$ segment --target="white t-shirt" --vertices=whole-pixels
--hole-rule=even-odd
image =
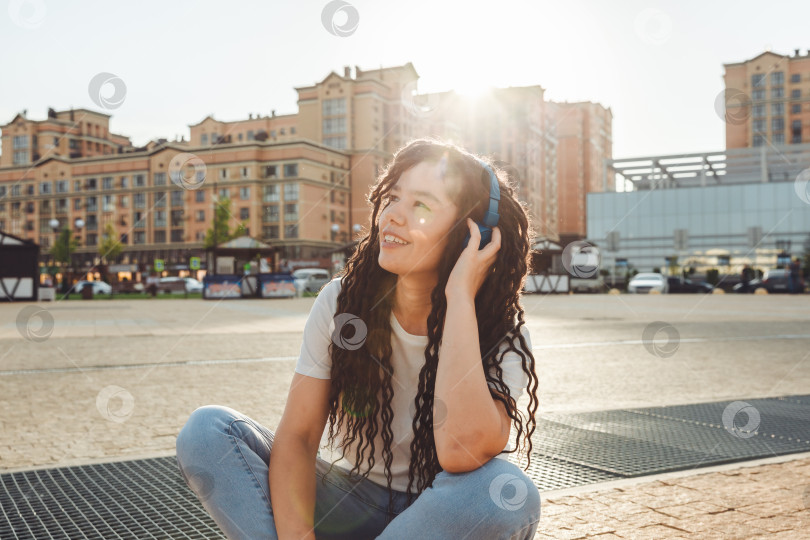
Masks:
[[[391,405],[394,415],[391,427],[393,435],[392,447],[393,459],[391,468],[393,490],[407,491],[410,457],[410,445],[413,438],[412,421],[416,412],[414,403],[418,390],[418,375],[425,362],[424,351],[428,343],[428,337],[406,333],[392,312],[391,316],[392,338],[392,388],[394,393]],[[334,317],[337,306],[337,298],[341,284],[338,278],[326,285],[316,299],[305,326],[301,352],[295,371],[319,379],[331,379],[331,358],[328,351],[335,325]],[[513,398],[517,401],[527,387],[529,378],[523,370],[520,356],[511,350],[504,355],[501,365],[504,383],[508,386]],[[381,486],[388,487],[382,450],[384,445],[381,435],[382,428],[381,419],[378,418],[378,432],[375,438],[375,462],[369,473],[368,478]],[[355,459],[358,440],[343,449],[344,455]],[[334,464],[348,471],[353,468],[354,462],[342,458]],[[528,331],[525,325],[520,330],[531,349]],[[365,460],[359,467],[360,474],[366,471],[367,464]],[[511,437],[504,450],[513,450]],[[365,459],[369,458],[370,446],[365,449]],[[322,445],[322,450],[331,455],[327,445]],[[508,454],[498,454],[497,458],[508,459]],[[501,345],[501,351],[509,347],[504,341]],[[328,425],[321,442],[327,439]],[[497,391],[496,385],[490,381],[489,386]],[[336,440],[335,451],[340,451]],[[496,376],[494,368],[491,373]],[[332,460],[339,455],[332,456]],[[416,480],[412,488],[416,487]]]

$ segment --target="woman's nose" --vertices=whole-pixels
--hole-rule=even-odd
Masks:
[[[400,225],[404,225],[404,217],[397,204],[393,203],[385,210],[385,214],[384,218],[387,225],[388,222]]]

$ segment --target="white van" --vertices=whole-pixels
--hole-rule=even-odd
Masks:
[[[296,289],[300,295],[304,292],[318,292],[324,285],[330,281],[330,276],[327,270],[318,268],[307,268],[295,270],[292,274]]]

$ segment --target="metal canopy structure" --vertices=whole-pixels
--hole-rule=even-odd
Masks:
[[[624,179],[626,190],[632,188],[625,183],[630,183],[635,190],[664,189],[687,187],[702,187],[718,185],[777,182],[792,182],[805,170],[810,168],[810,143],[779,146],[764,146],[753,148],[743,148],[714,152],[650,156],[620,159],[605,160],[603,174],[603,191],[612,191],[609,180],[618,175],[615,185],[619,187]]]

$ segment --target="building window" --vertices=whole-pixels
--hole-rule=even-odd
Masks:
[[[244,208],[240,208],[240,220],[245,220],[249,219],[249,208],[243,207]]]
[[[290,134],[292,135],[296,134],[296,128],[293,126],[291,126],[290,129]]]
[[[278,185],[274,184],[275,185],[270,185],[264,186],[264,196],[263,198],[264,202],[278,202],[280,199]]]
[[[800,98],[801,96],[801,90],[799,89],[795,89],[791,90],[791,98],[796,99]]]
[[[284,201],[287,202],[293,201],[297,201],[299,197],[299,184],[297,183],[284,184]]]
[[[107,190],[109,190],[113,189],[113,178],[111,177],[104,177],[102,180],[102,189]]]
[[[229,188],[220,188],[219,193],[219,198],[222,199],[230,198],[229,195]]]
[[[756,101],[757,100],[764,100],[765,98],[765,90],[763,89],[757,89],[752,92],[752,99]]]
[[[279,226],[275,225],[269,226],[263,226],[263,237],[267,239],[279,239]]]
[[[115,195],[103,195],[102,204],[102,208],[104,212],[110,212],[114,211],[115,207]]]
[[[145,208],[146,204],[146,193],[133,193],[133,208]]]
[[[784,103],[772,103],[771,106],[771,112],[772,116],[780,116],[784,115]]]
[[[123,208],[128,208],[129,204],[128,203],[129,197],[125,195],[122,195],[120,199],[120,207]]]
[[[240,199],[243,200],[249,200],[250,198],[250,188],[248,187],[241,187],[239,191],[240,191]]]
[[[134,178],[134,187],[145,187],[145,175],[135,175]]]
[[[120,177],[120,185],[121,189],[127,189],[128,187],[128,177],[124,176]]]
[[[322,105],[322,116],[337,116],[346,114],[346,98],[333,98],[323,100]]]
[[[97,188],[97,182],[96,178],[90,178],[86,180],[86,183],[85,188],[88,190],[96,190]]]
[[[264,207],[263,221],[270,223],[275,223],[279,221],[279,205],[268,205]]]
[[[298,177],[298,165],[295,163],[291,164],[284,164],[284,177]]]
[[[778,85],[782,85],[784,82],[784,72],[778,71],[780,72],[772,72],[771,75],[771,85],[777,86]]]
[[[66,193],[68,190],[68,181],[64,180],[60,180],[56,182],[56,192],[59,193]]]
[[[74,199],[73,209],[76,211],[81,210],[81,199],[76,198],[78,199]]]
[[[280,135],[285,135],[285,128],[282,127],[280,130]]]
[[[16,165],[20,164],[24,164],[28,162],[28,152],[23,150],[24,151],[13,151],[13,164]]]
[[[27,184],[26,187],[26,191],[27,195],[34,195],[34,185],[32,184]]]
[[[799,74],[792,74],[790,80],[791,83],[799,83],[801,80],[801,75]]]
[[[773,135],[773,144],[776,145],[783,145],[785,142],[785,137],[784,133],[777,133]]]
[[[176,206],[181,206],[184,204],[183,197],[183,191],[171,191],[171,206],[175,207]]]
[[[250,141],[255,140],[254,130],[249,130],[247,133],[247,140]]]
[[[207,145],[208,143],[208,135],[204,133],[201,136],[201,145]]]
[[[126,245],[128,244],[128,237],[127,233],[122,233],[120,236],[119,241],[121,244]]]
[[[205,200],[205,192],[201,190],[197,190],[195,193],[195,202],[204,202]]]
[[[766,78],[766,74],[753,74],[751,77],[751,84],[753,88],[760,88],[765,86]]]
[[[50,182],[41,182],[40,185],[40,194],[50,194],[52,190],[52,183]]]
[[[154,207],[162,208],[166,206],[166,196],[165,192],[155,192],[153,196],[154,196]]]
[[[171,221],[171,227],[182,227],[182,223],[184,214],[184,210],[172,210],[170,215]]]
[[[780,131],[784,130],[784,118],[779,117],[777,118],[772,118],[772,131],[777,132],[775,131]]]
[[[198,210],[196,213],[196,221],[199,222],[204,222],[205,220],[205,211],[203,210]]]
[[[154,173],[154,185],[157,186],[161,186],[166,185],[166,173],[162,172],[158,173]]]
[[[755,133],[761,133],[765,131],[765,119],[760,118],[758,119],[753,120],[753,129]]]
[[[158,230],[154,231],[154,243],[166,243],[166,234],[165,230]]]
[[[95,197],[87,197],[86,200],[86,208],[88,212],[93,212],[97,211],[97,198]]]
[[[11,196],[15,197],[19,197],[21,193],[21,189],[20,185],[16,184],[18,185],[13,185],[11,191]]]
[[[95,246],[97,243],[97,235],[95,234],[88,234],[86,235],[86,239],[85,241],[87,246]]]
[[[755,147],[759,147],[763,145],[764,143],[764,138],[762,135],[756,134],[753,138],[753,146]]]
[[[135,231],[134,234],[133,239],[133,243],[136,244],[145,244],[145,232],[143,231]]]
[[[171,242],[176,243],[180,243],[184,241],[183,234],[184,231],[181,229],[171,230]]]
[[[277,135],[276,130],[271,130],[270,133],[270,137],[273,139],[275,139]]]
[[[249,170],[248,167],[242,167],[241,170],[241,177],[244,178],[248,178],[249,174]]]
[[[291,204],[284,204],[285,213],[284,218],[286,222],[292,221],[296,221],[298,218],[298,206],[296,202]]]
[[[227,179],[228,175],[227,173],[227,169],[223,168],[224,169],[220,169],[220,172],[219,177],[222,179]]]
[[[167,223],[166,218],[166,211],[154,211],[154,227],[165,227]]]
[[[772,99],[776,99],[783,98],[784,96],[784,88],[782,87],[774,87],[771,89],[771,93]]]
[[[243,135],[244,134],[240,133],[238,135],[238,141],[242,141],[243,139]]]
[[[13,138],[13,147],[15,150],[20,149],[28,149],[28,135],[15,135]]]
[[[275,165],[267,165],[264,169],[264,177],[267,178],[277,178],[277,169]]]
[[[295,225],[286,225],[285,228],[285,238],[288,239],[293,239],[298,238],[298,226],[297,224]]]
[[[328,135],[346,132],[346,126],[345,117],[339,117],[335,118],[323,118],[323,134]]]
[[[795,114],[801,112],[801,105],[799,104],[792,104],[791,107],[791,113]]]
[[[346,137],[342,136],[334,137],[324,137],[324,145],[337,149],[347,149]]]

